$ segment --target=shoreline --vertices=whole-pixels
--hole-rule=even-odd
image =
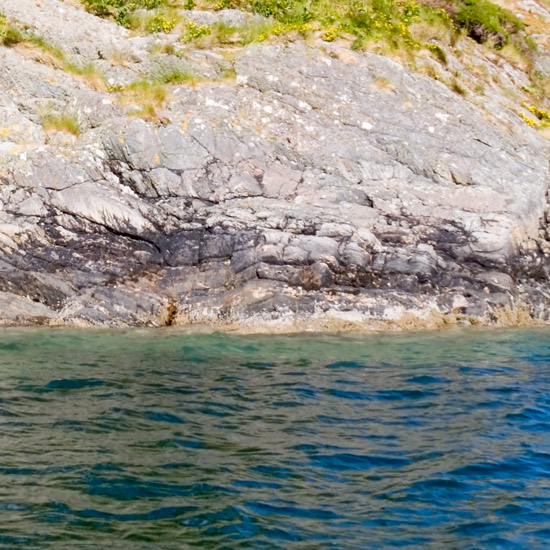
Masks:
[[[20,322],[0,320],[0,329],[42,329],[90,331],[134,331],[145,330],[189,334],[223,334],[243,336],[295,335],[306,334],[332,334],[356,336],[379,334],[397,334],[442,332],[455,329],[474,330],[488,330],[538,328],[550,328],[550,321],[528,318],[521,310],[502,315],[496,320],[486,320],[456,315],[435,313],[424,318],[408,314],[399,319],[374,319],[352,320],[334,317],[315,317],[308,319],[284,319],[260,320],[253,318],[249,320],[199,321],[179,322],[169,325],[159,323],[133,324],[116,323],[108,324],[99,324],[77,319],[66,322],[55,321],[43,322],[22,321]]]

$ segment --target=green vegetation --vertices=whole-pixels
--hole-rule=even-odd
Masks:
[[[522,103],[522,107],[530,112],[536,118],[533,118],[522,113],[521,116],[526,123],[530,126],[536,128],[542,128],[550,126],[550,116],[548,112],[533,105],[530,105],[526,103]]]
[[[80,0],[88,11],[101,17],[111,17],[123,26],[130,26],[132,13],[142,9],[151,10],[161,8],[169,4],[168,0]]]
[[[200,26],[191,21],[185,23],[185,28],[184,32],[180,38],[180,42],[190,42],[199,38],[206,35],[210,34],[212,30],[210,26],[204,25]]]
[[[167,96],[167,91],[163,84],[161,83],[143,79],[143,80],[136,81],[119,91],[123,92],[128,99],[140,103],[150,103],[159,105],[163,103]]]
[[[141,11],[127,14],[122,24],[126,27],[136,32],[149,33],[162,33],[169,34],[178,25],[183,21],[180,15],[175,9],[162,9],[151,12],[147,12]]]
[[[487,0],[462,0],[456,4],[457,8],[457,12],[453,17],[458,26],[464,29],[469,36],[480,43],[492,40],[496,48],[501,48],[509,42],[511,35],[515,34],[524,27],[522,22],[509,11]]]
[[[462,96],[466,96],[467,94],[467,90],[455,79],[453,79],[450,86],[453,91],[458,94]]]
[[[452,44],[458,35],[464,34],[481,43],[488,42],[499,50],[512,41],[525,47],[526,39],[520,32],[524,26],[513,13],[487,0],[218,0],[81,0],[85,7],[94,14],[114,19],[121,24],[138,32],[157,33],[179,32],[181,43],[190,43],[203,48],[219,45],[242,45],[279,37],[292,40],[313,35],[327,42],[343,38],[349,39],[353,49],[363,49],[371,43],[383,43],[391,48],[405,51],[426,48],[443,64],[447,64],[447,56],[442,46],[428,41],[426,27],[439,29],[439,35],[444,38],[443,43]],[[261,23],[255,22],[243,27],[232,27],[219,23],[209,26],[184,20],[178,9],[192,9],[196,8],[218,10],[228,8],[236,8],[267,17],[268,21]]]
[[[454,0],[450,2],[443,0],[419,2],[412,0],[369,0],[365,1],[343,0],[332,2],[325,0],[310,1],[302,0],[229,0],[229,5],[273,18],[282,24],[296,24],[315,23],[318,28],[324,31],[324,40],[331,41],[343,34],[350,34],[355,37],[354,47],[360,47],[368,40],[385,40],[396,46],[419,47],[420,43],[411,32],[411,23],[445,26],[450,34],[463,32],[478,42],[492,41],[495,47],[500,48],[510,41],[510,37],[518,34],[523,25],[516,16],[509,11],[486,0]],[[443,58],[442,53],[433,50],[438,58]],[[221,2],[227,4],[226,0]]]
[[[157,109],[162,108],[169,96],[169,92],[166,85],[187,84],[195,84],[198,80],[193,74],[176,69],[164,69],[159,71],[150,78],[138,80],[124,87],[118,86],[110,89],[109,91],[118,93],[120,104],[129,106],[131,108],[130,115],[135,116],[149,120],[158,120]]]
[[[168,33],[172,31],[179,20],[175,17],[170,18],[163,14],[159,13],[153,16],[147,20],[145,27],[148,33],[156,33],[161,32]]]
[[[2,15],[0,15],[0,43],[7,47],[11,47],[23,41],[24,38],[21,32],[14,26],[6,21],[6,18]]]
[[[157,108],[162,107],[168,96],[168,92],[166,88],[162,83],[144,79],[136,81],[125,87],[119,87],[115,90],[119,96],[119,104],[126,105],[130,108],[129,115],[139,117],[148,120],[158,121]]]
[[[352,0],[342,0],[334,2],[326,0],[309,1],[301,0],[230,0],[230,3],[223,1],[216,7],[235,7],[271,18],[276,24],[264,34],[257,36],[261,40],[271,35],[278,36],[291,33],[303,35],[318,31],[323,40],[330,42],[342,36],[349,35],[353,41],[352,47],[357,48],[363,47],[367,41],[382,39],[389,41],[394,47],[412,45],[414,41],[409,29],[410,25],[420,15],[420,5],[414,0],[370,0],[363,2]]]
[[[67,59],[64,51],[59,47],[52,44],[42,37],[30,32],[19,29],[18,27],[6,21],[5,17],[0,14],[0,42],[3,46],[10,47],[14,47],[18,45],[25,45],[29,47],[33,47],[48,55],[51,63],[65,71],[81,77],[94,87],[99,88],[104,88],[102,75],[99,73],[93,64],[88,64],[84,66],[80,66],[73,63]]]
[[[62,131],[78,136],[80,135],[80,127],[78,121],[74,116],[67,114],[60,115],[52,114],[45,115],[42,120],[42,125],[46,131]]]
[[[454,76],[448,74],[448,58],[458,42],[466,36],[500,52],[500,56],[529,75],[530,85],[522,87],[525,95],[518,102],[527,99],[531,102],[544,103],[550,92],[550,79],[539,77],[534,67],[534,43],[525,32],[525,25],[511,12],[487,0],[79,0],[89,12],[115,21],[136,33],[170,33],[179,37],[179,41],[159,42],[153,53],[181,56],[190,48],[234,47],[241,47],[254,42],[272,41],[315,40],[321,42],[345,41],[354,49],[368,49],[387,54],[392,51],[414,67],[419,56],[425,58],[427,52],[444,67],[439,70],[433,64],[419,63],[419,70],[443,82],[458,94],[483,93],[484,86],[463,85],[458,73]],[[198,81],[195,76],[178,70],[167,70],[126,86],[106,85],[102,75],[91,65],[80,67],[69,62],[63,51],[28,31],[9,23],[0,14],[0,44],[11,47],[32,46],[47,54],[48,62],[83,79],[95,88],[120,93],[120,101],[143,106],[143,115],[153,119],[155,109],[164,104],[168,94],[166,86],[185,83],[192,84]],[[264,20],[255,19],[243,26],[232,26],[222,22],[202,26],[186,18],[184,10],[206,10],[237,9],[263,16]],[[534,118],[520,113],[519,107],[517,113],[530,125],[536,127],[546,125],[546,120],[531,112]]]

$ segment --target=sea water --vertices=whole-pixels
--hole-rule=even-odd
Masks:
[[[190,334],[165,330],[1,330],[0,335],[0,548],[89,549],[420,549],[424,550],[503,549],[540,550],[550,548],[550,331],[546,329],[512,330],[451,330],[442,332],[354,336],[337,335],[245,336]]]

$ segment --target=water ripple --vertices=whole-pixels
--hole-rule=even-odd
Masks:
[[[398,548],[409,550],[546,550],[550,537],[550,334],[549,330],[491,331],[349,337],[334,335],[270,336],[188,335],[170,331],[122,331],[6,330],[0,336],[0,549],[35,548],[61,550],[119,548],[124,550],[197,548],[243,550],[382,550]]]

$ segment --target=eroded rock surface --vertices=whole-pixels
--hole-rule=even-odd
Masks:
[[[338,45],[325,45],[324,50],[300,44],[277,45],[262,44],[245,47],[235,59],[236,80],[175,87],[159,122],[149,122],[127,115],[111,94],[96,90],[57,67],[13,49],[0,48],[0,318],[7,323],[34,322],[57,324],[180,324],[204,322],[237,327],[302,327],[327,328],[381,326],[387,322],[413,325],[460,319],[482,323],[549,319],[548,143],[511,112],[492,120],[483,111],[433,79],[413,73],[385,57],[342,50]],[[122,68],[109,64],[114,76],[150,74],[147,41],[127,37],[122,29],[54,0],[40,0],[40,9],[58,8],[63,17],[85,18],[88,25],[98,25],[94,49],[84,35],[70,55],[101,59],[123,50],[130,61]],[[84,132],[77,138],[62,132],[51,134],[42,127],[41,117],[53,104],[75,113]],[[32,25],[39,12],[21,0],[4,2],[3,12]],[[202,68],[216,72],[225,60],[214,55]],[[68,31],[57,39],[74,44],[75,37]]]

